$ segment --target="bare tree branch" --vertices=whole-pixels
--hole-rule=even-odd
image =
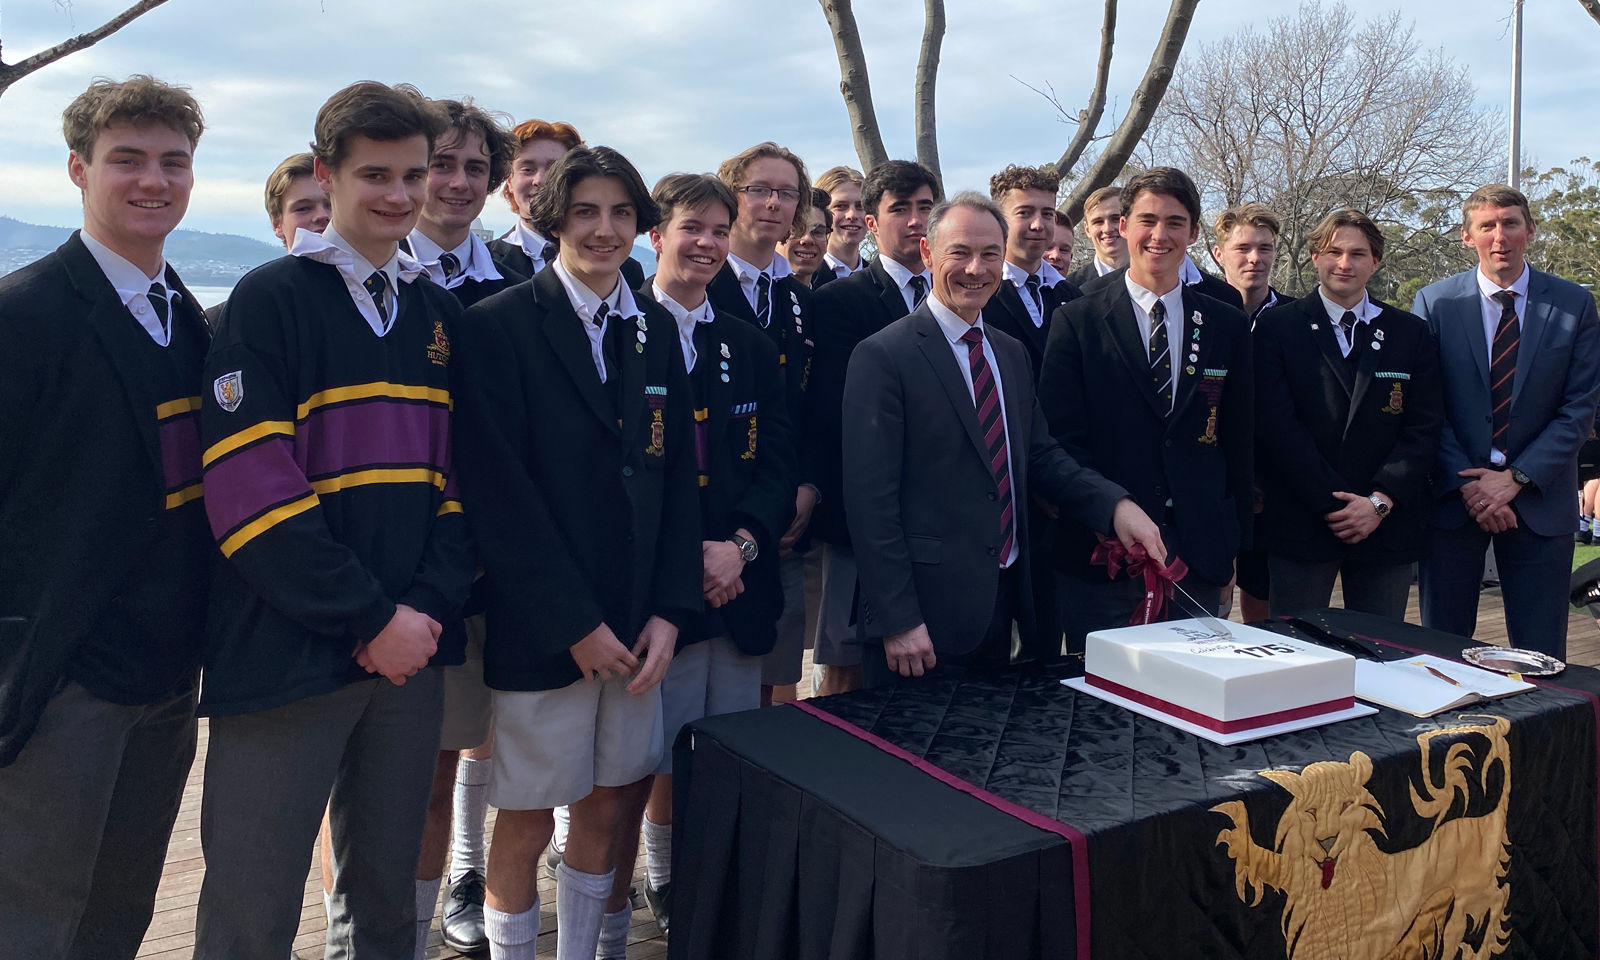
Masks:
[[[1064,175],[1076,164],[1094,137],[1105,107],[1108,81],[1113,54],[1117,9],[1117,0],[1106,0],[1100,47],[1094,85],[1087,107],[1079,115],[1078,129],[1056,165],[1058,172]]]
[[[944,0],[924,0],[925,22],[915,81],[915,137],[918,162],[929,169],[942,183],[942,178],[939,160],[935,111],[936,79],[945,27]]]
[[[1161,37],[1139,86],[1133,95],[1129,110],[1109,142],[1086,173],[1075,185],[1061,208],[1073,223],[1080,219],[1084,201],[1090,193],[1115,179],[1143,136],[1168,87],[1199,0],[1173,0]]]
[[[852,127],[854,145],[863,169],[868,170],[888,159],[873,107],[865,57],[850,0],[819,0],[834,40],[841,73],[840,91],[845,103]]]
[[[1600,0],[1578,0],[1582,6],[1597,23],[1600,23]]]
[[[138,0],[122,12],[94,29],[71,38],[9,66],[0,59],[0,95],[20,79],[73,53],[91,46],[114,33],[143,14],[160,5],[167,0]]]

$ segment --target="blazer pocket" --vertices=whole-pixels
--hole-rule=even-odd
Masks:
[[[942,544],[941,538],[913,535],[908,535],[906,539],[909,559],[914,563],[931,564],[941,564]]]

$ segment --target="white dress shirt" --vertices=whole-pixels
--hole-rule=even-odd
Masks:
[[[545,246],[552,242],[527,226],[526,221],[519,218],[511,230],[506,233],[501,239],[523,250],[533,263],[532,268],[535,274],[543,270],[548,264],[543,257],[542,252]]]
[[[671,313],[675,321],[684,358],[686,370],[693,372],[697,358],[697,353],[693,341],[696,325],[711,323],[716,315],[708,297],[703,298],[699,306],[692,309],[685,308],[669,295],[656,283],[652,280],[651,291],[654,298]]]
[[[1096,257],[1091,260],[1092,265],[1093,264],[1098,276],[1104,276],[1120,268],[1104,263]]]
[[[1181,282],[1169,291],[1158,295],[1135,282],[1129,274],[1125,273],[1124,278],[1127,289],[1132,300],[1140,334],[1148,356],[1151,331],[1150,313],[1156,301],[1160,300],[1165,308],[1165,322],[1174,378],[1174,398],[1177,393],[1176,389],[1181,366],[1179,359],[1183,346],[1183,308],[1182,291],[1184,286]]]
[[[1018,502],[1012,453],[1012,446],[1005,403],[1002,376],[990,341],[986,333],[982,342],[983,354],[993,379],[1003,427],[1006,433],[1007,470],[1012,479],[1013,533],[1011,550],[999,565],[1003,569],[1009,568],[1016,560],[1020,552],[1020,534],[1017,527],[1025,521],[1025,508]],[[936,296],[930,294],[925,301],[950,345],[963,379],[976,408],[976,398],[973,386],[968,344],[960,339],[969,329],[967,322],[941,303]],[[969,328],[983,329],[981,314]]]
[[[165,347],[170,344],[172,326],[171,319],[174,314],[173,304],[182,299],[181,294],[167,287],[165,278],[166,264],[163,259],[154,277],[146,276],[142,270],[93,237],[85,229],[80,231],[80,237],[131,315],[159,346]],[[167,293],[169,324],[163,325],[150,302],[149,295],[151,284],[160,282]]]
[[[832,270],[836,277],[841,279],[850,275],[858,268],[853,268],[830,253],[824,252],[824,258],[825,262]]]
[[[776,305],[774,285],[777,280],[790,276],[792,272],[787,260],[781,255],[774,252],[772,262],[764,269],[758,268],[731,252],[727,256],[727,262],[734,272],[748,303],[753,311],[758,311],[758,301],[757,278],[765,274],[769,281],[769,308],[768,323],[776,314]]]
[[[1525,264],[1522,273],[1509,287],[1501,288],[1486,276],[1480,267],[1475,273],[1480,293],[1480,302],[1489,368],[1494,364],[1493,347],[1502,312],[1501,304],[1491,298],[1503,290],[1515,294],[1513,304],[1520,337],[1520,326],[1525,317],[1531,273],[1529,267]],[[1490,460],[1493,465],[1502,466],[1507,462],[1506,453],[1498,448],[1491,448]]]
[[[880,254],[878,259],[897,287],[909,312],[915,309],[916,302],[910,287],[910,279],[914,276],[921,276],[925,284],[925,300],[932,295],[931,274],[925,269],[915,274],[908,268],[890,257]]]
[[[469,232],[467,239],[451,251],[445,251],[419,230],[413,230],[409,237],[411,252],[434,282],[447,289],[453,289],[469,279],[479,282],[502,279],[502,275],[494,265],[486,244],[474,234]],[[461,268],[454,276],[447,279],[440,261],[445,252],[454,254]]]
[[[1348,311],[1354,313],[1356,322],[1351,334],[1360,335],[1361,326],[1368,324],[1382,312],[1364,292],[1361,302],[1353,308],[1346,308],[1329,299],[1319,285],[1318,292],[1325,310],[1333,326],[1336,339],[1342,356],[1348,358],[1354,347],[1354,342],[1346,338],[1341,322],[1344,313]]]
[[[373,265],[354,249],[330,224],[321,234],[308,230],[297,230],[291,254],[336,266],[356,307],[377,336],[384,336],[392,327],[400,308],[401,283],[409,283],[425,271],[415,258],[396,247],[392,256],[381,267]],[[364,285],[366,280],[375,270],[385,274],[388,293],[392,299],[387,316],[383,315]]]
[[[1008,260],[1003,263],[1003,278],[1014,284],[1035,327],[1042,328],[1045,318],[1041,312],[1041,305],[1036,305],[1026,287],[1026,281],[1032,275]],[[1041,260],[1039,268],[1036,272],[1040,280],[1041,302],[1043,290],[1051,288],[1064,277],[1055,267],[1046,261]]]
[[[615,288],[604,298],[571,275],[557,258],[551,263],[588,338],[594,363],[601,382],[606,383],[608,376],[604,356],[604,339],[612,319],[629,320],[644,316],[644,312],[637,304],[621,275],[617,274]],[[602,302],[608,306],[608,317],[598,325],[592,322]]]

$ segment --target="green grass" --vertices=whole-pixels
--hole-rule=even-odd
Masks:
[[[1572,569],[1576,569],[1583,564],[1600,557],[1600,545],[1587,545],[1579,544],[1575,546]]]

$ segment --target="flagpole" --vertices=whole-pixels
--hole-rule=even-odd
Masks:
[[[1513,0],[1513,38],[1511,84],[1510,137],[1508,163],[1508,184],[1514,188],[1520,188],[1520,152],[1521,82],[1522,22],[1523,0]]]

